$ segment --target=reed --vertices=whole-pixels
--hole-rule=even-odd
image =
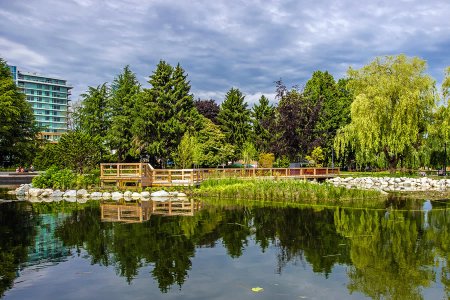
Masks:
[[[248,179],[227,178],[223,179],[210,179],[206,180],[201,184],[199,189],[194,190],[195,196],[210,197],[214,197],[230,199],[248,199],[268,201],[288,201],[292,202],[319,201],[325,200],[336,201],[351,201],[361,199],[370,199],[374,198],[381,199],[386,199],[386,196],[377,191],[370,190],[350,189],[342,187],[336,187],[327,183],[318,183],[300,180],[286,179],[281,180],[263,179]]]

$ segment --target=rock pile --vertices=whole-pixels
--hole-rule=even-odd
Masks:
[[[418,178],[396,177],[348,177],[346,178],[336,177],[326,181],[336,186],[342,186],[348,188],[373,189],[387,192],[392,191],[442,191],[450,188],[450,179],[444,179],[436,180],[426,177]]]
[[[63,191],[59,190],[45,189],[33,188],[31,184],[22,184],[21,186],[10,193],[22,198],[32,200],[46,199],[60,200],[83,202],[82,199],[105,200],[113,200],[118,201],[122,199],[126,201],[135,200],[144,200],[163,201],[175,198],[180,198],[187,197],[186,193],[176,192],[167,192],[163,190],[151,193],[147,191],[139,192],[141,193],[128,191],[122,192],[115,191],[111,193],[109,192],[94,192],[90,193],[84,189]]]

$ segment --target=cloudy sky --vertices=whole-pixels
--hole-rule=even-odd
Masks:
[[[232,87],[237,87],[245,94],[248,102],[253,103],[263,94],[273,97],[275,80],[282,78],[287,86],[304,85],[314,70],[328,70],[336,79],[344,76],[349,66],[359,68],[378,56],[404,53],[410,56],[419,56],[428,62],[428,71],[440,84],[445,66],[450,66],[450,0],[372,0],[368,1],[352,0],[279,0],[275,1],[253,0],[206,0],[202,1],[152,0],[0,0],[0,56],[21,70],[60,77],[67,80],[74,86],[72,100],[76,100],[89,87],[112,81],[128,63],[144,87],[148,87],[147,79],[161,59],[173,65],[179,62],[187,72],[195,98],[222,100],[225,93]]]

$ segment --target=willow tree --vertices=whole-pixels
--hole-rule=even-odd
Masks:
[[[353,93],[354,100],[351,106],[351,122],[339,131],[335,140],[335,147],[338,156],[344,152],[347,148],[352,147],[356,154],[358,164],[373,164],[383,160],[387,163],[391,172],[395,169],[401,159],[416,155],[418,150],[423,143],[424,138],[433,108],[436,106],[435,83],[431,77],[425,74],[426,62],[416,57],[410,58],[403,55],[377,58],[369,64],[358,70],[348,69],[348,75],[350,79],[348,86]]]
[[[448,67],[445,72],[445,77],[442,86],[442,103],[436,110],[433,115],[432,121],[428,128],[427,149],[429,152],[429,160],[430,165],[435,167],[442,166],[447,163],[448,153],[450,151],[446,151],[447,146],[450,145],[450,109],[449,105],[450,87],[450,67]]]

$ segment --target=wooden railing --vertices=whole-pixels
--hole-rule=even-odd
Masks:
[[[207,178],[226,178],[230,177],[243,178],[260,177],[291,178],[301,178],[308,179],[333,177],[340,174],[339,168],[231,168],[199,169],[153,169],[150,164],[140,163],[106,163],[101,165],[101,178],[102,184],[107,183],[113,183],[118,187],[123,187],[131,183],[141,187],[146,186],[188,186],[197,185]]]

